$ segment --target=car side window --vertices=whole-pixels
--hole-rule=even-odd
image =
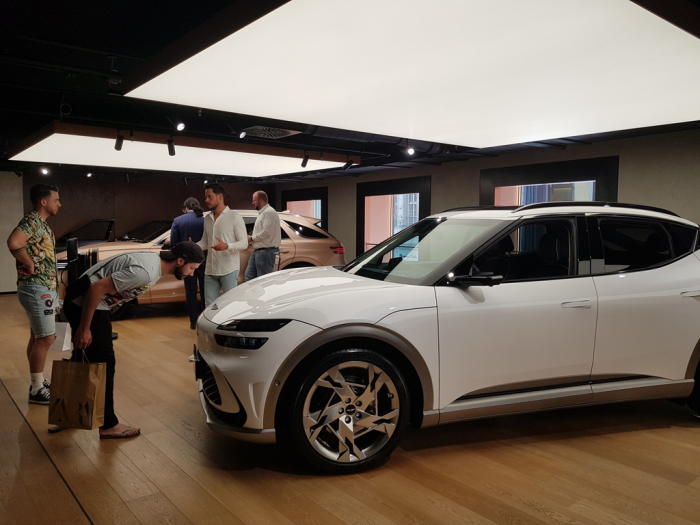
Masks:
[[[669,221],[664,223],[664,225],[670,234],[671,238],[675,258],[688,254],[696,249],[698,229],[674,222]]]
[[[482,253],[477,256],[472,267],[472,275],[485,274],[502,275],[505,282],[562,277],[575,274],[575,259],[572,248],[573,230],[572,224],[569,220],[549,219],[548,220],[530,221],[490,243]]]
[[[655,267],[666,263],[674,259],[673,244],[669,234],[659,222],[635,219],[619,218],[600,218],[598,221],[603,248],[605,273],[640,270]]]
[[[257,217],[253,216],[255,217],[243,217],[243,218],[247,233],[247,235],[252,235],[253,230]]]

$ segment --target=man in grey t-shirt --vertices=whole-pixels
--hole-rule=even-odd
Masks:
[[[139,252],[114,256],[91,267],[76,282],[69,285],[64,301],[64,311],[73,331],[74,350],[71,360],[76,361],[105,362],[107,366],[104,424],[99,430],[100,439],[122,439],[138,436],[141,430],[119,423],[114,411],[113,395],[115,358],[111,335],[112,331],[110,311],[116,309],[123,302],[131,300],[145,292],[164,275],[171,274],[180,279],[186,276],[191,276],[204,259],[202,249],[193,242],[180,242],[170,250],[163,250],[159,253]]]

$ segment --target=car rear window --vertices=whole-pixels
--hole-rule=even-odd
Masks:
[[[316,229],[296,223],[294,223],[287,221],[283,221],[286,225],[290,227],[297,235],[303,238],[317,239],[322,238],[326,239],[330,237],[322,232]]]

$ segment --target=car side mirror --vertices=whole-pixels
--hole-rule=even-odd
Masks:
[[[461,286],[467,287],[472,286],[494,286],[499,284],[503,281],[504,277],[500,275],[495,275],[491,272],[483,272],[473,275],[468,275],[456,276],[452,274],[447,275],[450,282],[454,282]]]

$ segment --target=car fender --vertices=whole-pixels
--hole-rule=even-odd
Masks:
[[[374,339],[390,345],[402,353],[408,360],[416,372],[420,381],[423,395],[423,411],[430,411],[433,407],[434,399],[433,384],[428,367],[422,355],[407,339],[387,328],[373,324],[345,324],[330,328],[312,336],[294,349],[279,368],[269,389],[265,403],[263,428],[274,428],[275,422],[275,413],[280,394],[287,380],[291,374],[301,362],[305,358],[317,349],[335,341],[351,338],[365,338]]]

